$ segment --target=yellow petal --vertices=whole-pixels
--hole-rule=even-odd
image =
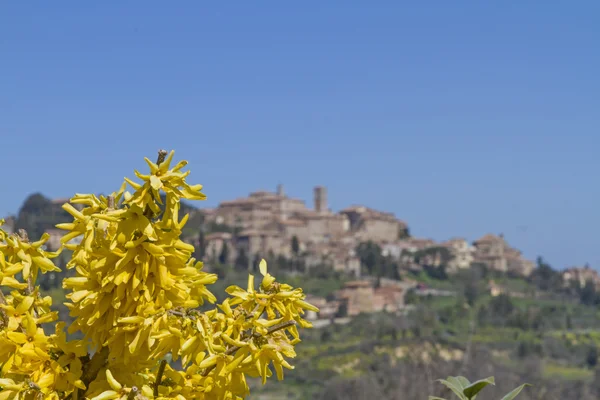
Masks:
[[[18,314],[22,314],[29,310],[33,304],[35,299],[31,296],[27,296],[25,297],[24,297],[22,302],[16,307],[16,311]]]
[[[122,385],[114,378],[110,370],[108,368],[106,371],[106,375],[107,381],[109,384],[112,390],[116,391],[120,391],[122,389]]]
[[[161,180],[156,176],[155,175],[151,175],[150,178],[150,184],[153,189],[158,190],[162,188],[163,186],[163,184]]]
[[[249,293],[253,293],[254,291],[254,275],[249,275],[248,280],[248,285],[247,292]]]
[[[91,399],[92,400],[107,400],[119,398],[120,396],[118,392],[111,390],[107,390],[109,391],[105,391],[99,395]]]
[[[264,277],[267,273],[267,263],[265,259],[261,259],[259,266],[260,272]]]

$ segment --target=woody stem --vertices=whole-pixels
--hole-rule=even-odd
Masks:
[[[153,391],[154,397],[158,397],[159,395],[159,387],[162,382],[162,379],[167,362],[163,359],[160,364],[158,371],[156,380]]]
[[[165,160],[168,153],[166,150],[162,149],[158,150],[158,155],[156,164],[159,166]],[[149,206],[145,206],[147,207],[144,210],[144,214],[148,219],[152,219],[153,217],[153,213]],[[152,194],[153,200],[156,201],[156,199],[154,199],[154,194]]]

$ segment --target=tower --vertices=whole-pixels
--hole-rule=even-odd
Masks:
[[[319,213],[326,212],[328,210],[327,199],[327,192],[326,187],[322,186],[316,186],[314,189],[314,210]]]
[[[285,193],[284,195],[284,189],[283,184],[278,184],[277,187],[277,195],[282,196],[280,197],[284,197]]]

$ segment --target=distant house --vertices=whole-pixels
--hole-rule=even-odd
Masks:
[[[567,269],[562,273],[562,277],[565,285],[571,285],[574,283],[580,287],[584,287],[588,281],[592,282],[595,286],[597,290],[600,290],[600,275],[597,270],[594,269],[587,265],[583,267],[572,267]]]
[[[491,234],[487,234],[474,242],[476,250],[474,260],[486,265],[490,268],[497,271],[506,272],[508,269],[504,252],[505,248],[505,244],[502,237]]]
[[[47,250],[52,251],[56,251],[62,246],[61,239],[65,234],[67,232],[59,229],[50,229],[45,232],[48,233],[50,237],[48,241],[46,243]]]
[[[488,234],[474,242],[475,247],[474,262],[482,263],[494,270],[502,272],[510,272],[524,276],[528,276],[532,273],[535,266],[532,261],[524,259],[520,251],[509,246],[505,240],[503,235],[498,235]]]
[[[230,246],[232,239],[232,234],[225,232],[217,232],[206,235],[204,239],[205,241],[205,254],[208,260],[212,260],[217,259],[221,253],[224,246]]]
[[[525,297],[524,293],[512,291],[502,286],[497,284],[494,280],[490,280],[488,284],[488,290],[490,294],[492,297],[496,297],[503,294],[510,296],[510,297],[521,298]]]
[[[319,313],[312,311],[307,311],[306,314],[305,319],[312,321],[319,319],[329,319],[333,318],[337,315],[339,308],[339,302],[334,300],[335,301],[327,301],[325,298],[312,295],[307,295],[305,300],[319,309]]]
[[[450,250],[452,257],[448,266],[448,271],[451,272],[463,269],[466,269],[470,267],[474,260],[475,247],[469,243],[465,238],[453,238],[443,243],[440,245]]]
[[[376,289],[371,281],[362,280],[358,281],[347,282],[341,290],[337,294],[336,298],[345,305],[348,316],[354,316],[363,313],[368,313],[384,311],[395,312],[401,309],[404,305],[404,289],[398,285],[381,286]]]

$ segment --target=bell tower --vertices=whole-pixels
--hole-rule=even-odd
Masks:
[[[322,186],[316,186],[314,189],[314,210],[318,213],[324,213],[328,211],[327,198],[327,191],[326,187]]]

